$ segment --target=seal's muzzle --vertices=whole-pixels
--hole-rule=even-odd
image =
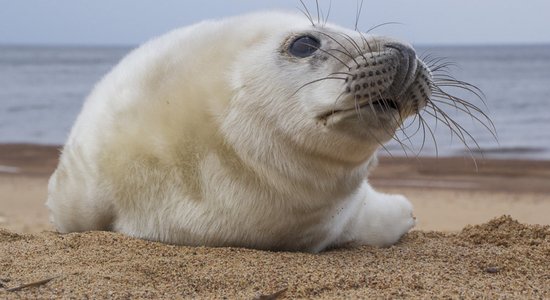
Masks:
[[[431,95],[430,85],[432,80],[430,72],[423,62],[417,58],[415,51],[409,46],[397,43],[388,43],[379,51],[365,52],[354,59],[360,63],[350,70],[345,80],[344,91],[346,97],[352,99],[354,106],[349,109],[371,106],[382,112],[387,112],[396,109],[404,118],[425,106]]]

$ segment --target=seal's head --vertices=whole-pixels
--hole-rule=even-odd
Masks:
[[[385,37],[373,36],[331,25],[312,25],[302,17],[290,18],[286,15],[278,17],[285,22],[263,22],[269,28],[258,42],[243,48],[232,69],[234,97],[230,109],[236,118],[228,120],[241,128],[256,128],[257,132],[248,136],[240,129],[235,143],[253,143],[257,135],[271,133],[269,140],[292,145],[306,152],[345,161],[349,163],[360,163],[369,158],[377,147],[392,138],[396,130],[408,116],[416,113],[425,106],[431,94],[431,73],[409,44]],[[248,126],[243,126],[243,122],[249,122]],[[232,127],[228,132],[236,131]]]

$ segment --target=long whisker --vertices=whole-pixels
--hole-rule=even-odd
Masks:
[[[319,2],[320,1],[316,0],[317,17],[317,24],[320,24],[321,22],[320,17],[321,19],[320,9]]]
[[[465,90],[472,93],[473,94],[483,103],[486,109],[488,109],[485,99],[486,97],[482,91],[477,87],[468,83],[462,81],[451,79],[442,79],[436,75],[435,74],[434,83],[435,83],[437,87],[451,87]]]
[[[403,143],[399,138],[399,137],[392,132],[390,132],[394,130],[389,130],[383,126],[381,126],[386,132],[386,133],[392,137],[392,140],[396,141],[399,144],[406,156],[408,156],[407,151],[408,148],[411,152],[413,152],[411,148]],[[383,110],[387,113],[390,109],[389,104],[385,101],[382,99],[384,98],[380,91],[377,91],[383,105]],[[402,118],[400,114],[400,120],[397,120],[395,116],[392,113],[392,118],[397,124],[401,124],[401,123]],[[373,110],[372,102],[371,100],[370,102],[369,102]],[[379,118],[377,117],[379,124],[381,123]],[[410,143],[410,138],[409,141]],[[412,147],[412,142],[411,145]]]
[[[313,20],[311,13],[310,14],[309,10],[303,1],[304,0],[299,0],[301,4],[303,7],[303,9],[299,8],[297,9],[299,10],[305,15],[314,27],[315,27],[315,22]]]
[[[478,150],[482,149],[481,148],[477,142],[477,140],[461,125],[449,116],[442,110],[436,105],[432,102],[431,104],[435,109],[439,111],[440,115],[442,115],[452,126],[448,128],[452,129],[453,127],[457,130],[455,132],[470,152],[473,152],[466,140],[467,136],[475,145]]]
[[[360,120],[363,121],[363,117],[360,110],[361,108],[357,100],[357,95],[355,95],[354,98],[354,108],[356,113],[359,117]]]
[[[496,140],[498,141],[498,136],[497,138],[496,133],[493,132],[494,128],[490,128],[489,125],[488,125],[470,111],[461,107],[459,107],[445,101],[437,100],[437,98],[431,99],[431,101],[435,103],[439,103],[443,105],[453,106],[456,109],[463,112],[467,114],[473,119],[479,123],[487,129],[495,139]]]
[[[424,130],[427,128],[431,136],[434,143],[435,150],[436,154],[436,157],[439,157],[439,148],[437,143],[437,139],[435,137],[435,133],[431,128],[429,125],[421,115],[420,121],[423,123],[423,128]],[[424,142],[422,146],[423,148],[424,146]],[[420,155],[420,152],[419,153]]]
[[[332,0],[330,0],[329,3],[328,11],[326,17],[325,16],[324,26],[326,26],[326,24],[328,21],[331,13],[332,5]]]
[[[335,100],[332,107],[331,114],[334,114],[336,111],[336,107],[340,98],[345,94],[347,93],[345,92],[341,92],[337,98]]]
[[[455,132],[465,147],[467,148],[469,156],[471,157],[474,162],[477,171],[478,167],[477,162],[473,154],[474,152],[467,142],[466,137],[468,137],[475,145],[478,150],[481,150],[481,148],[474,137],[463,127],[450,117],[438,107],[432,103],[430,104],[439,111],[440,115],[444,116],[452,126],[447,126],[451,131]],[[482,156],[483,158],[483,154],[481,151]]]
[[[379,24],[372,27],[368,29],[368,30],[364,32],[367,33],[367,34],[378,28],[383,27],[381,26],[392,25],[403,25],[403,23],[397,22],[385,22],[380,24]]]
[[[472,117],[473,115],[469,109],[473,110],[482,116],[486,122],[479,120],[480,123],[484,125],[497,141],[498,138],[495,125],[494,124],[487,114],[483,112],[480,108],[474,105],[473,104],[462,99],[451,95],[442,90],[439,86],[436,86],[436,90],[432,94],[440,97],[443,99],[447,99],[451,100],[455,105],[457,103],[463,106],[468,112]]]
[[[425,143],[426,133],[422,123],[422,118],[420,114],[415,114],[413,118],[414,119],[410,121],[408,125],[403,124],[399,129],[399,130],[405,137],[409,142],[411,146],[411,149],[414,148],[412,138],[418,134],[423,133],[422,137],[422,141],[420,149],[416,152],[411,150],[412,154],[413,152],[417,158],[418,156],[424,147]],[[412,134],[408,133],[407,132],[408,129],[414,126],[414,124],[418,124]]]
[[[325,78],[320,78],[309,82],[299,87],[292,95],[293,96],[295,95],[301,90],[307,86],[312,84],[327,80],[346,80],[346,78],[336,77],[323,77]]]
[[[363,8],[364,0],[361,0],[360,5],[358,1],[357,4],[357,8],[355,24],[355,31],[358,31],[358,25]]]
[[[370,136],[371,134],[372,138],[374,138],[378,145],[381,146],[390,157],[393,157],[392,153],[387,149],[383,142],[378,139],[375,134],[372,134],[369,129]],[[373,105],[372,101],[369,101],[369,105],[371,110],[375,116],[376,120],[379,125],[383,125],[381,123],[381,121],[378,117],[375,109]],[[401,142],[397,140],[398,144],[399,143]]]

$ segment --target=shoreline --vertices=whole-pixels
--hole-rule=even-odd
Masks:
[[[471,158],[427,158],[381,157],[378,167],[373,171],[368,180],[378,191],[405,195],[413,204],[418,222],[415,229],[455,232],[470,224],[480,224],[502,215],[510,215],[522,223],[549,225],[550,197],[550,161],[492,160],[477,160],[477,167]],[[54,229],[49,222],[49,214],[44,204],[47,197],[47,184],[49,177],[56,167],[60,150],[60,146],[53,146],[18,144],[0,144],[0,227],[17,232],[32,233]]]
[[[405,188],[475,190],[541,193],[550,193],[550,160],[494,159],[473,159],[469,157],[392,157],[380,155],[379,164],[369,176],[369,180],[375,187],[390,188],[401,187]],[[11,176],[49,176],[56,169],[62,145],[14,144],[0,144],[0,177]]]

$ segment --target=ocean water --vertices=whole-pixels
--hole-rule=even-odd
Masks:
[[[485,111],[495,126],[498,139],[485,127],[467,114],[456,110],[452,105],[439,105],[472,136],[451,134],[442,122],[436,122],[428,114],[424,114],[427,124],[434,131],[435,139],[426,129],[426,137],[419,131],[414,135],[417,123],[411,124],[403,134],[398,135],[399,143],[392,141],[381,151],[396,156],[413,156],[420,152],[424,156],[467,156],[471,155],[497,158],[550,159],[550,46],[471,46],[449,47],[417,47],[419,55],[428,54],[433,57],[443,57],[456,64],[449,71],[455,78],[474,84],[484,92],[486,105],[466,93],[452,89],[448,91],[470,100]],[[132,48],[96,47],[54,47],[0,46],[0,143],[20,143],[63,144],[78,114],[85,98],[96,82],[116,64]],[[466,138],[466,144],[461,141],[462,137]]]

